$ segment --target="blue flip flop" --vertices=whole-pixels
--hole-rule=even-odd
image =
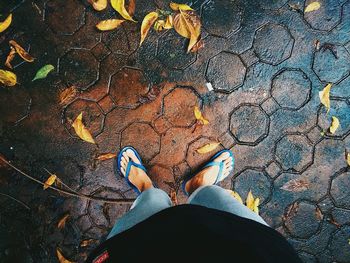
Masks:
[[[223,175],[224,162],[217,162],[213,160],[215,159],[223,153],[226,152],[228,152],[232,158],[232,166],[234,166],[234,159],[233,154],[231,150],[229,150],[225,149],[218,152],[213,156],[211,158],[208,163],[206,163],[202,168],[201,166],[200,170],[190,176],[191,177],[186,178],[182,184],[182,188],[184,193],[188,196],[190,196],[189,195],[185,188],[186,183],[190,180],[197,174],[203,170],[208,167],[217,166],[219,166],[219,170],[218,175],[214,183],[215,185],[224,179],[226,178]]]
[[[131,183],[129,179],[128,179],[130,171],[132,166],[134,166],[141,169],[146,172],[148,172],[142,163],[142,160],[136,149],[130,146],[125,146],[127,147],[122,148],[118,155],[117,160],[117,168],[121,176],[125,179],[128,184],[138,195],[141,194],[141,193],[137,187]],[[123,154],[125,152],[129,149],[133,151],[140,162],[140,164],[135,163],[135,162],[130,159],[126,168],[125,176],[124,177],[121,171],[121,167],[120,165]]]

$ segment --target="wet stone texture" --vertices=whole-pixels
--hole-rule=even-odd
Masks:
[[[135,17],[139,24],[126,22],[118,29],[101,33],[94,27],[100,20],[118,17],[110,7],[101,12],[95,12],[87,1],[17,0],[0,5],[0,14],[6,16],[12,12],[14,17],[11,27],[0,35],[0,58],[3,66],[10,49],[7,41],[14,39],[35,57],[34,63],[25,63],[17,56],[12,63],[20,84],[10,88],[0,85],[0,155],[39,180],[44,181],[49,177],[48,171],[57,175],[70,189],[105,201],[96,201],[73,198],[35,184],[0,162],[0,262],[57,262],[56,251],[57,246],[72,261],[83,262],[90,251],[108,234],[116,220],[129,210],[136,195],[116,171],[116,160],[97,160],[101,154],[118,152],[123,146],[132,145],[138,150],[153,181],[170,195],[176,193],[179,204],[187,201],[180,186],[184,177],[198,169],[219,149],[231,148],[235,156],[235,170],[220,186],[237,191],[244,200],[250,190],[261,200],[260,215],[274,228],[284,235],[297,250],[303,262],[342,263],[350,262],[349,246],[350,230],[350,172],[345,160],[345,150],[350,151],[350,0],[320,0],[320,10],[307,13],[302,12],[313,0],[235,1],[222,0],[180,1],[191,4],[201,18],[204,47],[196,53],[187,53],[188,40],[181,37],[173,30],[157,33],[152,30],[140,48],[140,22],[147,13],[158,8],[167,9],[170,1],[137,0]],[[84,124],[95,138],[96,145],[79,140],[70,124],[82,111]],[[329,112],[320,104],[319,93],[327,83],[332,83]],[[45,64],[52,64],[56,69],[45,79],[31,82],[37,70]],[[196,105],[210,123],[204,126],[196,124],[193,110]],[[221,142],[217,149],[205,154],[198,153],[196,149],[211,142]],[[340,120],[340,126],[333,135],[329,129],[333,115]],[[73,85],[76,92],[62,103],[62,94]],[[65,214],[70,214],[65,227],[58,230],[57,223]],[[87,246],[81,245],[84,240],[90,240]],[[114,204],[105,199],[114,199]]]

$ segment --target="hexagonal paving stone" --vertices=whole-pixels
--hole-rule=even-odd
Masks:
[[[161,189],[165,191],[169,194],[170,194],[171,190],[175,190],[175,183],[173,174],[171,169],[160,165],[153,165],[149,170],[149,175],[152,181]]]
[[[84,24],[85,8],[78,0],[64,1],[58,1],[50,0],[46,5],[46,19],[48,23],[50,28],[56,33],[67,35],[70,35],[74,33]]]
[[[294,134],[292,135],[287,135],[283,137],[277,142],[275,156],[276,154],[276,160],[281,164],[283,169],[286,170],[302,171],[312,163],[313,156],[312,153],[313,149],[310,143],[304,135]]]
[[[317,30],[325,31],[329,31],[333,29],[334,27],[340,23],[341,19],[341,6],[339,2],[342,2],[340,1],[333,1],[321,0],[320,3],[320,8],[317,10],[313,12],[304,13],[304,17],[308,24],[313,28]],[[310,3],[315,2],[312,0],[306,0],[305,3],[305,7],[309,5]]]
[[[142,123],[134,123],[130,125],[125,129],[124,129],[121,135],[122,136],[121,141],[121,147],[127,146],[131,145],[138,151],[141,156],[143,160],[148,161],[152,159],[155,155],[159,153],[160,149],[160,139],[158,134],[153,129],[150,124]]]
[[[83,111],[83,122],[90,132],[95,136],[102,132],[103,127],[104,117],[97,103],[89,101],[79,99],[69,105],[64,113],[65,119],[67,120],[69,119],[74,121],[79,114]],[[66,122],[67,128],[71,130],[73,135],[75,134],[69,122]]]
[[[256,53],[262,62],[274,65],[278,65],[287,59],[291,56],[292,50],[294,44],[294,40],[292,36],[288,30],[284,26],[275,24],[270,24],[270,23],[263,26],[257,30],[254,41],[253,46]],[[277,44],[271,44],[273,43],[279,43]]]
[[[318,262],[317,258],[313,255],[305,252],[303,251],[302,251],[298,253],[299,256],[302,261],[302,262],[307,263],[316,263]]]
[[[191,53],[187,53],[188,40],[180,36],[174,31],[170,31],[160,37],[158,45],[157,57],[167,68],[172,69],[184,69],[196,61],[196,54],[192,52]]]
[[[349,209],[350,209],[350,187],[349,189],[350,181],[350,172],[346,172],[341,174],[334,179],[332,180],[330,193],[333,198],[336,205]]]
[[[175,126],[188,127],[195,123],[195,119],[193,111],[194,107],[201,104],[200,100],[195,93],[191,88],[177,87],[167,95],[164,98],[164,116],[171,124]]]
[[[207,80],[212,83],[215,90],[227,92],[231,92],[239,87],[243,84],[245,78],[246,72],[246,68],[239,56],[235,54],[227,52],[222,52],[217,55],[209,60],[206,76]]]
[[[331,108],[327,115],[327,111],[324,107],[320,108],[319,114],[318,121],[319,126],[325,131],[327,131],[327,135],[332,136],[344,136],[348,134],[350,130],[350,116],[349,114],[350,110],[350,106],[347,102],[339,100],[333,100],[332,98],[331,103]],[[340,122],[340,125],[333,135],[329,133],[329,128],[332,122],[332,116],[334,116],[338,118]]]
[[[276,10],[284,6],[288,1],[289,0],[271,0],[273,1],[258,0],[259,4],[263,9]]]
[[[333,96],[335,96],[345,98],[349,98],[350,96],[350,89],[348,88],[350,85],[350,76],[348,76],[348,77],[336,85],[332,86],[332,92],[331,92]]]
[[[238,192],[244,201],[247,196],[249,191],[251,190],[254,197],[260,197],[260,203],[264,203],[271,195],[271,183],[267,176],[264,172],[250,169],[247,169],[237,176],[233,181],[234,186],[234,190]]]
[[[127,35],[124,29],[125,28],[119,28],[119,30],[115,30],[104,33],[102,37],[102,40],[111,51],[112,52],[116,54],[128,55],[130,52],[130,50],[128,42]]]
[[[269,127],[269,119],[267,115],[259,106],[249,105],[242,105],[235,109],[231,115],[230,124],[230,129],[233,135],[239,142],[244,143],[253,144],[257,144],[267,136]]]
[[[238,7],[238,5],[233,2],[227,1],[216,0],[214,1],[210,1],[204,4],[202,11],[202,16],[203,26],[210,34],[218,36],[225,37],[236,31],[240,28],[241,24],[241,13]]]
[[[285,223],[284,221],[285,226],[289,231],[293,237],[301,238],[305,239],[309,238],[317,232],[319,228],[322,219],[322,215],[319,209],[314,205],[310,203],[303,201],[299,201],[301,202],[296,202],[291,205],[286,211],[285,216]]]
[[[150,88],[150,82],[142,71],[138,69],[125,67],[119,71],[111,77],[110,88],[110,93],[114,100],[117,105],[122,107],[133,108],[139,105],[139,101],[140,97],[146,95]]]
[[[70,85],[74,85],[80,88],[85,89],[92,85],[98,78],[99,72],[99,64],[95,57],[89,50],[79,49],[73,49],[68,52],[60,59],[59,68],[59,72],[62,77],[69,82]]]
[[[274,78],[272,82],[272,89],[271,91],[272,95],[280,106],[287,109],[297,110],[305,104],[309,100],[311,91],[311,82],[303,71],[299,70],[287,70],[285,69],[276,76]]]
[[[340,45],[330,44],[324,44],[319,51],[315,53],[315,55],[312,67],[314,71],[321,81],[326,82],[335,83],[339,81],[347,75],[350,71],[350,55],[348,51],[344,47]]]
[[[332,254],[334,258],[337,262],[349,262],[350,256],[349,242],[350,234],[350,226],[346,225],[347,226],[343,226],[335,232],[331,240],[330,245],[330,249]]]

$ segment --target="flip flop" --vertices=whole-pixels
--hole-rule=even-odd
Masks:
[[[129,178],[129,174],[132,166],[139,168],[146,172],[148,172],[142,163],[142,160],[136,149],[130,146],[125,146],[127,147],[122,148],[118,155],[117,160],[117,168],[121,176],[125,179],[128,184],[138,195],[141,194],[141,193],[137,187],[130,182]],[[125,175],[126,176],[123,175],[121,171],[121,167],[120,162],[121,164],[121,158],[123,157],[123,153],[125,153],[129,149],[133,151],[138,160],[139,160],[140,164],[135,163],[130,157],[130,159],[126,168]]]
[[[213,160],[215,159],[223,153],[228,152],[232,158],[232,166],[234,166],[234,159],[233,154],[231,150],[229,150],[225,149],[218,152],[213,156],[211,158],[208,163],[207,163],[202,167],[201,167],[199,171],[191,175],[190,177],[186,178],[182,184],[182,188],[184,193],[188,196],[190,196],[189,195],[185,188],[186,183],[190,180],[200,172],[206,168],[209,167],[215,166],[219,166],[219,171],[216,179],[214,183],[214,185],[215,185],[221,181],[227,177],[224,177],[223,175],[224,161],[218,162]]]

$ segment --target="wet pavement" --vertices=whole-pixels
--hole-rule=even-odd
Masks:
[[[0,262],[57,262],[55,248],[59,247],[67,258],[80,262],[105,237],[117,218],[128,210],[135,195],[123,180],[115,175],[113,160],[97,161],[96,156],[105,153],[118,151],[123,146],[132,144],[142,155],[154,181],[170,194],[176,192],[179,203],[185,203],[185,198],[179,187],[184,176],[199,167],[213,153],[199,154],[195,150],[211,141],[220,141],[222,148],[230,148],[234,152],[236,163],[233,176],[221,183],[222,187],[233,189],[245,198],[249,190],[261,199],[260,214],[273,227],[286,236],[299,253],[304,262],[350,262],[350,173],[343,155],[350,146],[350,0],[320,0],[321,10],[304,14],[302,10],[312,1],[277,0],[269,1],[195,1],[191,4],[202,17],[204,48],[197,53],[186,54],[187,41],[180,37],[172,30],[160,33],[151,32],[142,46],[138,46],[140,24],[126,22],[119,29],[103,34],[94,29],[99,20],[116,16],[111,7],[101,13],[94,11],[85,1],[41,1],[17,0],[0,2],[0,13],[4,16],[13,11],[14,20],[9,30],[0,35],[0,58],[4,62],[9,51],[8,41],[14,39],[28,50],[36,59],[34,63],[23,63],[17,57],[13,64],[20,84],[12,88],[0,87],[0,153],[22,170],[44,182],[48,176],[44,168],[54,173],[72,189],[94,197],[130,200],[116,204],[76,199],[50,190],[43,191],[41,186],[30,181],[4,165],[0,163]],[[83,111],[85,124],[95,137],[97,145],[88,144],[78,139],[69,122]],[[140,22],[145,14],[157,8],[165,9],[170,1],[150,0],[137,0],[135,18]],[[318,93],[328,83],[334,83],[331,92],[331,109],[329,113],[321,106]],[[78,96],[67,105],[59,105],[60,92],[73,85],[79,89]],[[45,64],[53,64],[57,69],[44,80],[30,82],[37,70]],[[211,124],[195,128],[194,106],[199,106]],[[331,122],[331,116],[337,116],[342,124],[333,136],[327,130]],[[291,182],[304,182],[305,186],[288,192],[285,184]],[[56,223],[68,212],[70,216],[64,228],[59,230]],[[81,246],[81,241],[93,239],[89,246]],[[205,83],[211,83],[214,90],[210,91]]]

